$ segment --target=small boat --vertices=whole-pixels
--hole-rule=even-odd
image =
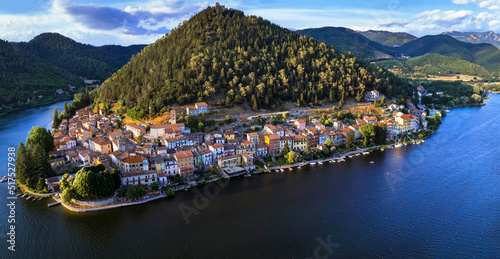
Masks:
[[[7,181],[7,177],[5,176],[3,176],[0,181],[1,182],[6,182]]]
[[[39,200],[42,200],[42,197],[40,197]]]
[[[291,166],[289,169],[291,172],[293,170]]]
[[[315,162],[311,162],[310,165],[315,165],[317,163]]]
[[[370,164],[374,164],[374,161],[370,161]]]
[[[188,191],[187,187],[186,189],[185,187],[185,191]]]
[[[25,194],[21,196],[23,198],[27,195]]]
[[[382,149],[379,150],[384,151],[383,147]]]
[[[29,196],[25,199],[28,200],[32,197],[30,196]]]
[[[322,162],[318,162],[319,166],[320,165],[324,164]]]
[[[364,156],[365,155],[369,154],[369,152],[363,152]]]

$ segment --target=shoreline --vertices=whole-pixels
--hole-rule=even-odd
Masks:
[[[9,109],[4,112],[0,112],[0,118],[1,118],[10,114],[17,111],[22,111],[27,109],[40,107],[42,106],[51,105],[59,102],[68,101],[72,101],[73,99],[73,97],[67,97],[69,98],[64,98],[60,100],[56,100],[48,102],[37,104],[29,106],[19,107],[13,109]]]
[[[251,175],[256,174],[269,173],[273,171],[279,171],[287,169],[291,170],[292,168],[296,167],[300,168],[307,165],[312,166],[318,163],[325,163],[344,162],[347,157],[351,158],[351,156],[358,156],[362,154],[370,153],[377,150],[386,149],[392,149],[397,148],[395,142],[394,144],[390,144],[368,147],[357,150],[347,152],[337,157],[333,157],[295,163],[290,165],[283,165],[266,168],[262,170],[257,170],[250,173],[246,172],[235,175],[218,178],[207,181],[201,184],[191,185],[185,185],[175,188],[173,188],[175,192],[179,191],[183,189],[188,190],[195,187],[209,183],[215,182],[224,178],[228,179],[249,174]],[[82,212],[89,212],[106,210],[130,206],[139,205],[162,198],[169,197],[164,194],[159,194],[161,195],[136,202],[99,206],[100,207],[77,208],[63,202],[59,199],[52,197],[57,202],[59,202],[68,210],[81,213]],[[408,145],[418,145],[425,142],[425,140],[429,138],[437,132],[432,130],[430,135],[423,139],[414,140],[414,143],[400,143],[400,147]],[[483,102],[475,107],[481,107],[487,105]],[[474,107],[472,106],[466,106],[462,107],[456,107],[455,109],[459,108]]]
[[[350,151],[341,155],[342,156],[299,162],[294,164],[277,166],[257,171],[252,172],[251,175],[256,174],[270,173],[273,171],[278,171],[288,169],[290,170],[295,167],[300,168],[307,165],[312,166],[320,162],[322,163],[335,162],[344,162],[346,157],[362,155],[360,154],[370,153],[377,150],[386,149],[394,149],[397,144],[388,144],[365,148],[358,150]],[[124,207],[144,204],[159,199],[169,197],[163,193],[158,196],[148,198],[144,200],[127,203],[114,204],[95,207],[75,207],[67,203],[63,203],[60,198],[51,197],[57,202],[61,204],[70,211],[80,213],[101,211],[114,209]],[[195,187],[218,181],[225,177],[213,179],[202,184],[183,186],[174,189],[175,191],[188,190]],[[235,175],[229,176],[226,179],[237,177],[248,174],[246,173],[243,173]],[[417,142],[414,144],[408,143],[412,145],[422,144]],[[407,143],[403,145],[409,145]]]
[[[160,195],[142,200],[128,203],[123,203],[107,205],[100,206],[96,207],[92,207],[82,208],[75,207],[67,203],[62,202],[62,200],[54,198],[55,202],[60,202],[65,208],[71,211],[81,213],[87,212],[91,212],[107,210],[124,207],[138,205],[142,204],[162,198],[168,197],[168,196],[162,193]]]

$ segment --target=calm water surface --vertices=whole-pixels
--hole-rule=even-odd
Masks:
[[[172,199],[166,199],[139,206],[86,214],[70,213],[61,207],[46,208],[50,200],[38,202],[18,200],[16,209],[17,253],[8,252],[6,241],[1,241],[0,258],[59,257],[77,256],[84,258],[106,257],[137,258],[293,258],[314,257],[314,251],[323,240],[337,244],[330,250],[321,249],[319,254],[338,258],[367,257],[406,258],[410,257],[453,258],[500,258],[500,136],[500,96],[494,94],[486,107],[458,109],[449,114],[438,132],[423,144],[379,152],[350,159],[343,163],[319,165],[303,169],[230,180],[226,187],[210,186],[207,191],[215,194],[207,200],[201,200],[195,191],[180,192]],[[19,144],[33,125],[49,126],[54,107],[63,108],[61,104],[23,111],[0,119],[0,161],[6,169],[7,146]],[[0,205],[1,238],[6,240],[8,209]],[[190,208],[195,213],[186,221],[179,208]],[[1,183],[0,198],[7,203],[6,183]],[[203,186],[198,193],[207,193]]]

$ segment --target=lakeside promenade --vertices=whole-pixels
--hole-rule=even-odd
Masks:
[[[307,165],[312,166],[319,163],[336,162],[344,162],[346,157],[357,156],[367,152],[370,152],[384,148],[392,149],[396,147],[396,144],[392,144],[388,145],[381,145],[372,147],[364,148],[358,150],[350,151],[339,156],[335,157],[314,160],[295,163],[294,164],[277,166],[261,170],[255,171],[251,174],[256,174],[269,173],[273,171],[278,171],[286,169],[290,170],[296,167],[300,168]],[[143,204],[166,197],[169,197],[162,192],[157,196],[151,197],[139,200],[139,201],[122,202],[117,204],[115,202],[114,204],[91,207],[76,207],[70,204],[62,202],[60,198],[53,197],[56,202],[60,203],[67,209],[71,211],[80,213],[101,211],[106,210]],[[184,185],[173,189],[174,191],[187,190],[198,186],[197,184]],[[206,182],[203,184],[215,182],[223,178],[216,178]],[[238,174],[236,175],[228,176],[227,178],[239,177],[243,174]]]

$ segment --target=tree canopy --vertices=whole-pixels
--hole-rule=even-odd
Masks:
[[[212,101],[211,105],[219,107],[229,107],[234,104],[247,103],[254,111],[263,108],[275,108],[285,101],[297,102],[301,106],[319,105],[325,97],[332,95],[332,102],[344,102],[345,97],[361,95],[367,90],[375,89],[391,97],[395,93],[400,85],[407,85],[387,71],[365,63],[350,54],[336,52],[334,47],[280,27],[260,17],[246,16],[240,11],[209,7],[196,15],[153,44],[145,48],[121,69],[105,81],[99,91],[100,102],[110,103],[121,100],[128,109],[133,108],[146,111],[159,111],[176,103],[182,105],[200,101]]]

